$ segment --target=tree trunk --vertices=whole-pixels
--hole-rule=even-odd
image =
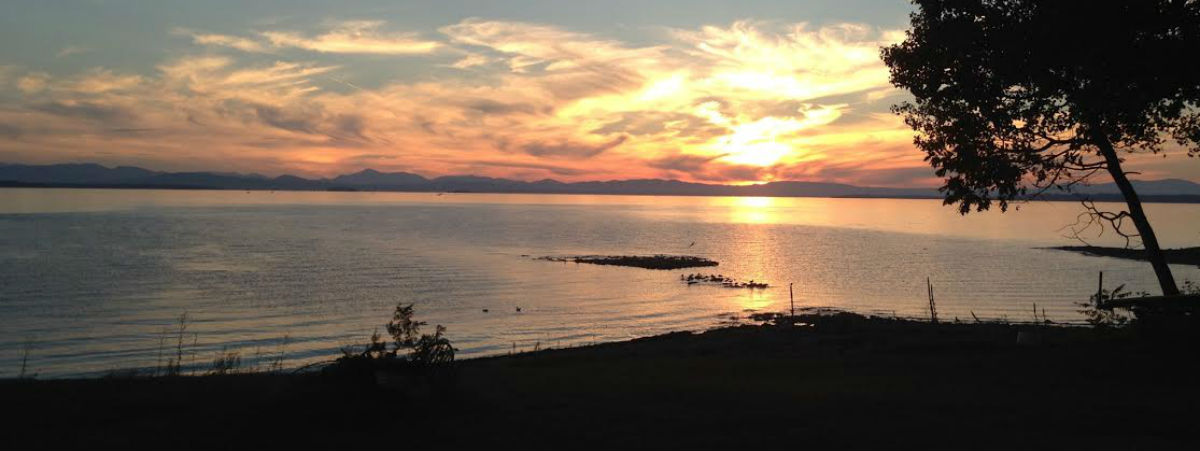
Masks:
[[[1155,234],[1143,210],[1140,199],[1122,168],[1120,160],[1113,145],[1102,133],[1097,132],[1093,134],[1095,143],[1099,147],[1101,154],[1105,159],[1108,171],[1119,188],[1128,206],[1130,216],[1134,223],[1146,252],[1146,256],[1152,265],[1164,296],[1180,295],[1178,288],[1158,242]]]

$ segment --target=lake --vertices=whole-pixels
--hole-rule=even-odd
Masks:
[[[289,368],[334,358],[342,347],[362,342],[386,323],[396,302],[415,303],[418,319],[448,327],[448,335],[464,357],[620,340],[682,330],[701,330],[745,319],[753,312],[788,310],[788,283],[794,283],[796,307],[828,306],[876,315],[927,317],[926,276],[933,281],[940,318],[1032,320],[1034,303],[1053,321],[1078,322],[1077,305],[1096,290],[1097,273],[1104,270],[1106,286],[1158,292],[1150,264],[1041,249],[1046,246],[1079,244],[1060,229],[1075,222],[1082,207],[1072,202],[1035,202],[1001,215],[999,211],[961,216],[938,200],[315,192],[29,189],[0,189],[0,377],[15,377],[28,347],[28,371],[41,377],[96,376],[115,369],[153,368],[175,352],[179,315],[187,313],[184,363],[205,368],[222,349],[241,353],[244,365],[263,365],[282,354]],[[719,267],[665,271],[542,261],[531,258],[550,255],[658,253],[695,255],[720,261]],[[1200,246],[1200,204],[1149,204],[1147,211],[1165,247]],[[680,274],[713,273],[772,284],[765,290],[747,290],[681,283]],[[1197,267],[1175,265],[1176,279],[1200,281]],[[1100,245],[1122,245],[1110,231],[1087,241]]]

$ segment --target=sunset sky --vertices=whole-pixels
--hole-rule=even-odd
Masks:
[[[904,1],[798,1],[408,2],[4,2],[0,17],[0,163],[94,162],[174,171],[201,170],[328,176],[370,168],[427,175],[470,174],[530,180],[552,178],[566,181],[654,178],[723,183],[781,180],[829,181],[882,186],[930,186],[937,182],[911,143],[912,133],[887,108],[906,96],[890,86],[877,49],[902,38],[910,6]],[[1199,178],[1197,159],[1146,157],[1132,163],[1142,178]]]

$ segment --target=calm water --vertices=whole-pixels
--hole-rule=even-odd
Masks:
[[[1149,264],[1039,249],[1043,246],[1073,244],[1058,229],[1074,221],[1080,207],[1073,203],[1034,203],[1015,212],[960,216],[937,200],[741,198],[463,194],[2,189],[0,203],[0,377],[12,377],[19,369],[24,342],[32,342],[28,367],[42,377],[101,374],[112,369],[156,366],[164,327],[173,328],[180,313],[189,314],[187,362],[206,365],[222,347],[240,351],[247,361],[284,350],[289,366],[332,358],[344,344],[358,343],[387,320],[396,301],[415,302],[420,319],[445,326],[464,357],[551,346],[564,346],[707,328],[756,312],[788,309],[788,282],[795,282],[797,306],[832,306],[870,313],[916,316],[926,314],[925,277],[933,278],[941,317],[1031,319],[1034,302],[1054,321],[1077,321],[1076,305],[1095,290],[1097,272],[1103,270],[1108,284],[1157,292]],[[697,270],[663,271],[533,261],[527,255],[672,253],[705,256],[722,262],[713,272],[771,283],[774,287],[756,292],[680,284],[678,275]],[[1200,245],[1200,205],[1153,204],[1147,207],[1166,247]],[[1177,279],[1200,280],[1197,267],[1174,266]],[[1104,236],[1093,243],[1114,243]]]

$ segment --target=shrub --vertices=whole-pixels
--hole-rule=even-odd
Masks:
[[[417,365],[422,366],[434,366],[448,364],[454,362],[455,350],[448,339],[444,337],[445,327],[437,324],[434,335],[422,335],[413,346],[410,356],[410,360]]]
[[[230,374],[236,371],[241,365],[241,356],[240,352],[234,351],[228,351],[227,348],[222,348],[222,350],[212,362],[209,373],[211,375],[221,375]]]
[[[394,343],[393,356],[402,348],[413,348],[418,340],[422,338],[420,335],[420,327],[428,323],[414,320],[414,304],[405,305],[402,303],[398,303],[394,312],[392,320],[386,325],[386,329],[393,339]]]
[[[437,325],[434,334],[421,334],[420,328],[428,323],[415,319],[415,308],[413,304],[398,303],[391,319],[384,327],[392,340],[390,351],[377,330],[370,336],[370,342],[363,346],[361,351],[351,347],[342,348],[343,356],[337,360],[337,365],[346,368],[379,368],[383,367],[417,369],[453,364],[456,350],[444,335],[446,330],[445,326]]]
[[[1094,327],[1101,328],[1113,328],[1126,326],[1132,322],[1134,318],[1126,309],[1109,308],[1107,309],[1098,307],[1103,303],[1119,299],[1124,299],[1136,295],[1142,297],[1149,296],[1146,291],[1135,293],[1124,290],[1124,283],[1112,290],[1102,290],[1098,293],[1091,295],[1088,302],[1076,303],[1082,308],[1078,311],[1085,316],[1086,321]]]
[[[1200,295],[1200,285],[1190,280],[1185,280],[1181,288],[1182,294],[1189,295]]]

